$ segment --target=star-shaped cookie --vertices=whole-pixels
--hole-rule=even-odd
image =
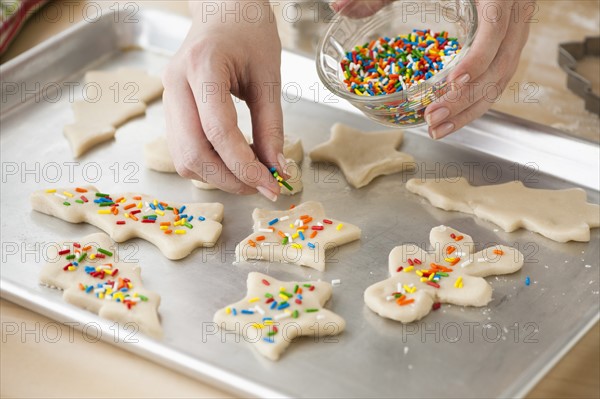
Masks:
[[[325,269],[325,254],[327,250],[359,239],[362,231],[355,225],[326,217],[324,209],[321,203],[313,201],[309,201],[291,209],[283,211],[274,211],[262,209],[255,209],[252,215],[253,221],[253,233],[236,246],[236,260],[266,260],[270,262],[279,262],[290,263],[307,266],[321,271]]]
[[[345,329],[345,321],[340,316],[322,307],[332,295],[332,285],[323,281],[309,282],[284,282],[254,271],[248,274],[246,297],[240,301],[232,304],[216,312],[214,322],[222,329],[240,332],[258,351],[262,355],[272,360],[277,360],[293,339],[299,336],[315,336],[319,337],[337,335]]]
[[[91,71],[86,73],[85,78],[86,83],[85,98],[74,102],[72,106],[75,122],[64,127],[64,133],[71,145],[73,156],[79,157],[96,145],[113,138],[117,128],[136,116],[144,115],[148,103],[160,97],[163,91],[162,80],[158,77],[148,75],[145,71],[132,68],[123,68],[116,71]]]
[[[357,189],[365,186],[378,176],[392,174],[415,168],[415,161],[411,155],[397,151],[403,140],[403,132],[399,130],[392,130],[368,132],[363,132],[338,122],[331,129],[331,138],[326,142],[314,148],[309,155],[313,162],[331,162],[338,165],[349,183]]]
[[[162,331],[157,312],[160,302],[160,295],[143,288],[141,277],[141,269],[138,264],[125,261],[118,253],[118,246],[104,233],[96,233],[85,237],[77,242],[64,242],[57,246],[48,246],[47,261],[40,274],[40,283],[44,285],[62,290],[65,301],[95,313],[104,318],[118,322],[127,330],[135,329],[154,337],[162,337]]]
[[[431,230],[430,241],[434,251],[429,252],[420,248],[416,245],[405,245],[393,248],[389,256],[389,270],[391,277],[368,287],[364,294],[364,301],[370,309],[383,317],[407,323],[421,319],[433,309],[437,309],[442,302],[465,306],[483,306],[491,301],[492,289],[483,277],[513,273],[519,270],[523,265],[524,259],[522,254],[514,248],[499,245],[474,253],[474,243],[471,237],[449,227],[439,225]]]
[[[503,184],[474,187],[463,177],[457,179],[410,179],[406,185],[408,190],[428,199],[433,206],[446,210],[457,211],[471,214],[494,223],[501,227],[504,231],[509,232],[522,228],[538,233],[557,242],[578,241],[590,241],[590,228],[600,227],[600,206],[587,203],[585,190],[577,188],[561,190],[534,189],[526,187],[519,180]]]
[[[160,200],[148,195],[136,193],[108,194],[100,192],[92,185],[82,187],[47,189],[34,192],[31,197],[32,209],[72,223],[86,222],[102,229],[118,242],[122,242],[137,237],[144,239],[157,246],[166,257],[174,260],[184,258],[196,248],[214,246],[222,231],[223,205],[219,203],[201,203],[179,204]]]

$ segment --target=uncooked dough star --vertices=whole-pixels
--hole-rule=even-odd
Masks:
[[[364,300],[369,308],[383,317],[406,323],[421,319],[441,303],[448,303],[465,306],[484,306],[492,300],[492,288],[483,277],[494,275],[509,274],[517,271],[523,266],[524,256],[514,248],[498,245],[487,248],[477,253],[473,251],[474,243],[471,237],[449,227],[439,226],[431,230],[430,241],[434,251],[429,252],[413,244],[394,247],[389,256],[389,272],[392,277],[369,286],[364,294]]]
[[[322,204],[314,201],[309,201],[289,210],[281,211],[275,211],[260,209],[255,209],[252,216],[254,224],[253,233],[236,246],[236,260],[266,260],[272,262],[279,262],[290,263],[312,267],[320,271],[325,269],[325,256],[326,250],[360,239],[361,231],[357,226],[326,217]]]
[[[328,336],[340,334],[345,329],[345,321],[340,316],[322,307],[332,295],[332,285],[323,281],[309,282],[284,282],[254,271],[248,274],[247,285],[247,293],[245,298],[216,312],[213,320],[221,329],[237,331],[258,350],[260,354],[272,360],[277,360],[281,354],[289,345],[293,339],[299,336]]]
[[[410,155],[397,150],[403,141],[403,132],[399,130],[364,132],[338,122],[332,127],[330,140],[314,148],[309,155],[313,162],[332,162],[339,166],[349,183],[357,189],[369,184],[376,176],[392,174],[415,168],[414,158]]]

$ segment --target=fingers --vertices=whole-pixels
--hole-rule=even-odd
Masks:
[[[478,118],[481,114],[472,111],[476,109],[481,111],[483,104],[487,104],[487,110],[498,100],[516,70],[519,60],[520,53],[527,38],[528,25],[523,24],[513,24],[504,38],[493,60],[486,70],[478,77],[468,82],[450,82],[451,90],[427,108],[424,116],[429,126],[429,133],[432,138],[437,139],[444,137],[468,123],[464,118],[469,115]],[[474,107],[475,103],[480,105]]]
[[[342,15],[351,17],[352,18],[363,18],[372,15],[391,2],[393,0],[336,0],[330,5],[334,12],[338,12]]]
[[[204,181],[214,185],[225,191],[238,194],[251,194],[257,191],[239,181],[229,170],[214,150],[204,134],[198,115],[193,95],[183,77],[173,84],[166,83],[163,98],[166,113],[167,136],[169,143],[169,147],[177,172],[184,177]]]
[[[511,9],[512,1],[482,1],[478,9],[478,13],[479,25],[477,34],[468,54],[465,57],[456,67],[448,77],[448,81],[452,82],[456,81],[460,84],[476,79],[486,71],[495,58],[501,45],[506,35],[511,17]]]
[[[202,127],[206,137],[229,170],[245,185],[255,188],[270,200],[275,201],[279,193],[279,186],[265,165],[261,163],[252,149],[251,149],[237,125],[237,115],[230,91],[230,77],[224,63],[215,62],[210,68],[195,68],[189,71],[190,83],[197,108],[195,112],[199,114]]]
[[[250,111],[252,120],[253,148],[258,158],[261,162],[269,167],[276,167],[281,175],[284,171],[285,165],[285,159],[283,155],[284,134],[283,131],[283,117],[281,105],[281,88],[280,79],[277,72],[277,76],[265,79],[258,79],[258,81],[270,83],[264,85],[270,90],[262,90],[257,94],[255,98],[248,98],[246,101]]]

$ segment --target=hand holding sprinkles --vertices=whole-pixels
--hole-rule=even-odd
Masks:
[[[321,271],[325,270],[325,250],[345,244],[360,238],[361,231],[357,226],[327,218],[322,205],[318,202],[310,201],[286,211],[272,211],[260,209],[255,209],[252,216],[254,222],[253,233],[236,246],[236,260],[266,260],[272,262],[280,262],[291,263],[311,267]]]
[[[114,243],[105,233],[97,233],[85,237],[79,241],[62,243],[60,248],[49,247],[48,259],[52,259],[42,269],[40,275],[40,283],[44,285],[62,290],[65,301],[96,313],[101,317],[121,323],[134,323],[142,332],[154,337],[163,336],[157,312],[160,301],[158,294],[147,290],[143,287],[141,279],[141,268],[136,264],[119,260],[113,252]]]
[[[138,236],[156,245],[168,259],[181,259],[190,254],[196,247],[213,247],[221,234],[222,226],[220,222],[223,217],[223,205],[219,203],[193,203],[185,205],[162,201],[150,196],[135,193],[111,194],[99,192],[95,187],[83,187],[40,190],[33,193],[31,199],[32,209],[74,223],[86,222],[98,227],[108,233],[116,242],[122,242]]]
[[[284,282],[254,271],[248,274],[247,285],[247,293],[245,298],[218,311],[214,317],[214,322],[222,329],[240,332],[258,351],[262,355],[272,360],[277,360],[294,338],[298,336],[314,336],[321,337],[339,334],[345,329],[345,322],[341,317],[322,307],[332,295],[332,285],[323,281],[311,282]]]
[[[491,300],[492,288],[483,277],[494,275],[508,274],[520,270],[524,261],[523,255],[516,249],[500,245],[491,247],[474,254],[473,250],[474,244],[471,237],[445,226],[439,226],[431,229],[430,242],[436,252],[428,252],[414,245],[405,245],[394,248],[389,255],[389,266],[390,278],[370,286],[364,293],[364,300],[369,308],[383,317],[406,323],[421,319],[432,310],[439,309],[441,303],[448,303],[465,306],[484,306]]]
[[[400,35],[394,38],[382,37],[360,46],[356,46],[352,51],[347,52],[345,57],[341,62],[345,83],[349,91],[361,96],[375,96],[391,94],[405,90],[426,80],[438,73],[460,52],[461,47],[456,38],[449,38],[447,32],[433,33],[428,30],[422,30],[414,29],[411,34]]]

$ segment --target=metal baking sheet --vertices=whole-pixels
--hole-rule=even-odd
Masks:
[[[523,180],[528,186],[548,188],[585,187],[590,202],[598,203],[598,146],[559,134],[552,130],[492,112],[442,143],[431,141],[424,130],[407,131],[403,150],[415,155],[419,166],[416,172],[382,177],[361,190],[350,189],[340,172],[332,166],[311,164],[307,157],[303,165],[304,193],[272,203],[258,196],[238,197],[215,191],[200,191],[179,176],[148,171],[142,163],[142,144],[164,133],[164,117],[160,102],[150,105],[145,118],[137,118],[118,130],[115,140],[98,146],[80,159],[73,160],[61,127],[73,119],[66,90],[56,98],[51,90],[37,99],[30,88],[81,84],[85,70],[136,66],[159,75],[186,33],[189,21],[161,12],[138,13],[136,24],[108,14],[94,24],[79,25],[2,67],[1,155],[3,168],[1,197],[2,235],[1,293],[5,298],[77,328],[96,326],[103,340],[240,395],[304,397],[522,397],[599,318],[599,231],[594,229],[590,243],[559,244],[527,231],[504,233],[494,225],[465,214],[441,211],[405,190],[403,182],[410,177],[467,175],[474,184]],[[225,205],[224,232],[215,248],[198,250],[182,261],[168,261],[154,246],[137,239],[120,245],[121,251],[141,264],[146,287],[162,294],[160,313],[166,336],[160,342],[121,330],[116,340],[113,324],[63,302],[60,293],[37,285],[45,245],[64,239],[76,239],[99,230],[86,224],[75,225],[31,211],[28,198],[33,190],[55,185],[80,185],[89,182],[106,191],[141,191],[174,201],[219,201]],[[393,247],[410,241],[426,245],[430,227],[445,223],[469,234],[481,245],[500,243],[517,246],[527,257],[523,270],[510,276],[488,279],[494,287],[493,301],[484,308],[466,308],[446,305],[420,322],[405,325],[380,318],[363,305],[363,289],[387,277],[387,255]],[[327,307],[347,319],[347,331],[332,340],[302,338],[293,343],[277,363],[261,358],[248,344],[232,336],[213,333],[212,318],[214,311],[244,295],[246,274],[259,270],[281,280],[341,279]],[[290,265],[258,263],[233,264],[233,248],[250,231],[252,210],[256,207],[282,209],[309,199],[321,201],[331,215],[362,227],[363,238],[329,254],[326,272]],[[285,52],[283,58],[285,132],[302,137],[306,150],[327,139],[330,126],[339,120],[365,130],[381,128],[325,93],[317,83],[312,60]],[[251,125],[244,104],[238,104],[240,127],[248,133]],[[531,276],[531,287],[523,284],[526,275]]]

